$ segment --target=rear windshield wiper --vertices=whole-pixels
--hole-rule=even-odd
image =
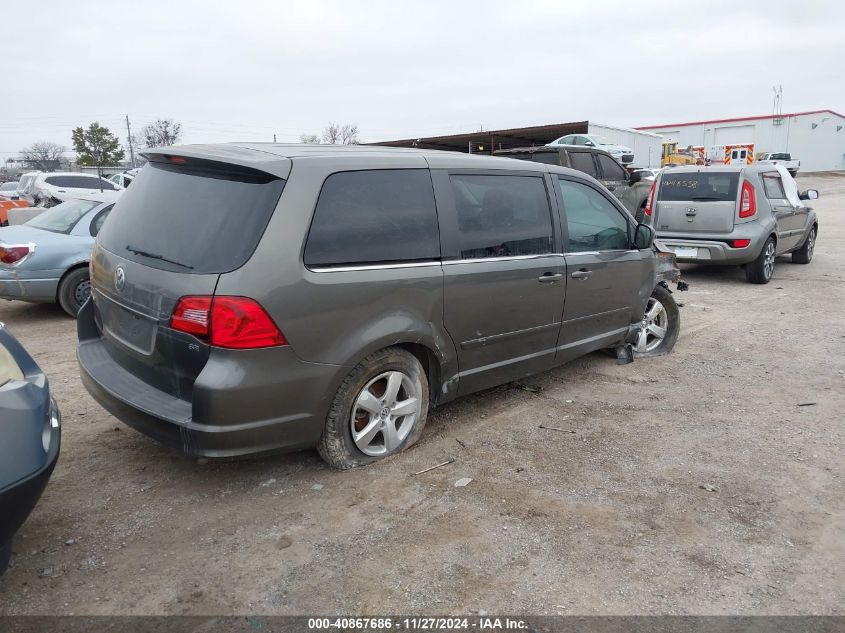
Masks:
[[[192,269],[195,267],[173,260],[169,259],[160,254],[152,253],[138,249],[128,244],[125,249],[137,255],[166,262],[178,266],[188,269]]]

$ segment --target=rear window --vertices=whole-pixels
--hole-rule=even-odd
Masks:
[[[208,163],[217,167],[193,169],[151,162],[141,170],[131,187],[122,194],[99,235],[98,241],[102,247],[122,257],[155,268],[179,272],[213,274],[231,271],[243,265],[254,251],[266,227],[284,188],[285,181],[263,172],[217,163]]]
[[[305,265],[312,266],[352,265],[440,259],[439,232],[431,178],[427,169],[389,170],[367,170],[335,173],[327,178],[320,193],[308,237],[304,254]]]
[[[560,166],[561,164],[559,152],[555,151],[556,152],[534,152],[525,157],[528,158],[534,162],[545,164],[556,165]],[[510,156],[515,157],[519,156]]]
[[[97,201],[71,200],[57,205],[48,209],[26,223],[28,226],[57,233],[69,234],[82,217],[99,204]]]
[[[739,178],[739,172],[710,172],[674,173],[670,172],[664,174],[660,184],[659,200],[664,201],[736,201]]]

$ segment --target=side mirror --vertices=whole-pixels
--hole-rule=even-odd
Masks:
[[[642,181],[643,174],[639,171],[635,171],[630,175],[629,182],[630,185],[633,185],[637,183]]]
[[[636,249],[641,250],[650,249],[653,244],[655,234],[653,228],[644,224],[638,224],[634,232],[633,247]]]
[[[799,194],[799,198],[802,200],[813,200],[818,199],[819,195],[817,190],[813,189],[809,189]]]
[[[584,143],[585,146],[594,147],[595,145],[593,142],[589,140]]]

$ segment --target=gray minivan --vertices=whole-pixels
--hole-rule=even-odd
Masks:
[[[144,153],[149,162],[115,206],[96,243],[91,260],[92,295],[78,316],[78,356],[84,385],[103,406],[128,425],[192,456],[226,457],[316,447],[331,465],[342,469],[368,463],[411,446],[421,434],[430,406],[550,368],[595,350],[658,344],[669,350],[678,334],[677,309],[668,290],[658,285],[652,229],[638,224],[599,183],[582,173],[559,167],[498,158],[408,149],[234,144],[167,148]]]

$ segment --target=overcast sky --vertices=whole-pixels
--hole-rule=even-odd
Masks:
[[[297,141],[302,132],[318,133],[329,121],[358,123],[363,142],[582,120],[628,126],[772,113],[772,85],[783,85],[783,112],[819,109],[845,110],[845,3],[770,0],[763,2],[651,2],[643,1],[427,1],[260,2],[240,1],[47,2],[4,2],[0,56],[0,158],[8,157],[34,141],[46,139],[71,147],[70,129],[97,120],[125,138],[122,117],[128,113],[135,130],[159,116],[182,122],[184,143],[253,140]]]

